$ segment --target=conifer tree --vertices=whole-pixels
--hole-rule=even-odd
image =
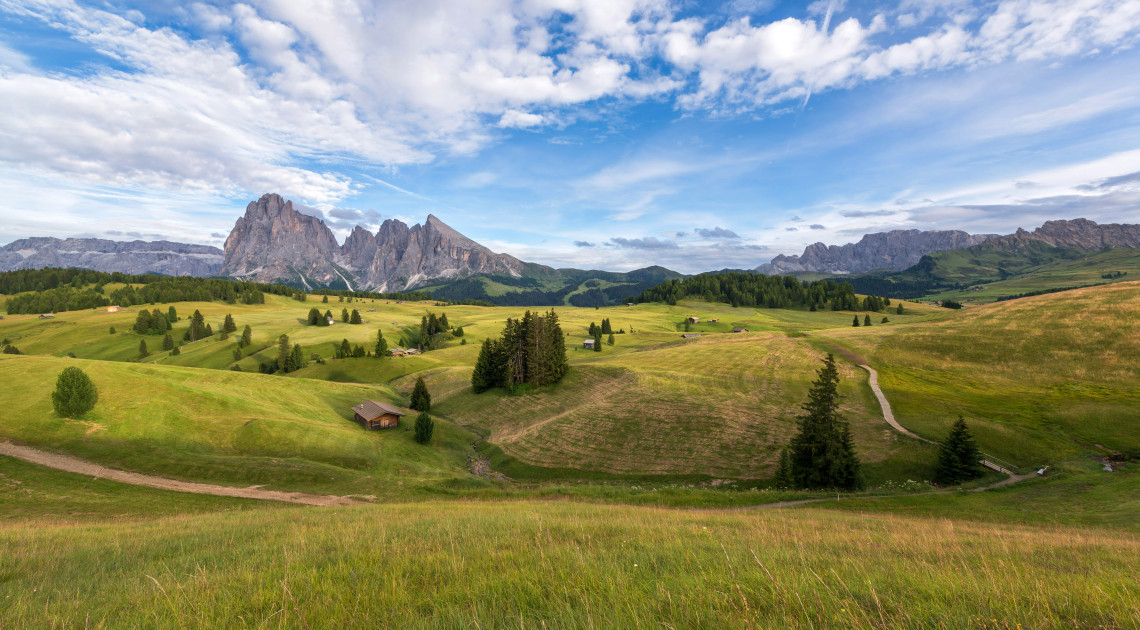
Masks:
[[[497,380],[494,375],[493,357],[494,351],[492,339],[485,339],[482,346],[472,374],[471,384],[475,393],[481,393],[498,385]]]
[[[414,438],[417,443],[426,444],[431,441],[434,431],[434,422],[428,413],[426,411],[419,413],[416,419],[414,429]]]
[[[153,322],[151,313],[145,309],[141,309],[138,313],[134,327],[134,331],[138,334],[148,334],[153,326]]]
[[[417,411],[426,412],[430,410],[431,398],[424,381],[422,377],[418,377],[414,386],[412,393],[409,407]]]
[[[92,409],[97,400],[97,390],[93,382],[80,368],[72,366],[66,368],[58,374],[56,387],[51,396],[53,406],[57,414],[63,417],[76,417],[81,416]]]
[[[231,314],[227,314],[225,317],[222,330],[225,333],[229,333],[236,332],[237,328],[235,323]]]
[[[109,329],[109,334],[113,335],[116,334],[116,328],[113,326],[112,325]]]
[[[290,355],[287,361],[286,372],[291,372],[299,369],[305,366],[303,351],[300,344],[295,344],[292,348]]]
[[[329,302],[328,297],[328,295],[324,295],[322,299],[322,303],[326,304]]]
[[[610,319],[606,318],[602,320],[601,327],[601,333],[604,335],[608,335],[613,333],[612,328],[609,320]]]
[[[347,309],[348,308],[342,308],[342,313],[341,315],[342,323],[348,323],[349,321],[349,313]]]
[[[252,331],[250,326],[246,325],[243,330],[239,344],[239,347],[248,347],[252,342]]]
[[[166,334],[163,339],[162,348],[165,352],[173,349],[174,345],[173,339],[170,334]]]
[[[599,327],[595,332],[594,339],[593,350],[596,352],[601,352],[602,346],[601,331]]]
[[[276,359],[276,365],[278,370],[285,371],[291,354],[291,349],[288,336],[285,334],[280,334],[278,341],[278,351]]]
[[[958,419],[954,424],[946,440],[940,445],[936,480],[940,485],[955,485],[981,476],[984,472],[980,464],[981,457],[973,437],[963,419],[960,415]]]
[[[241,360],[243,355],[240,345],[233,350],[233,359],[235,362]]]
[[[308,313],[307,318],[307,325],[319,325],[322,318],[320,312],[317,308],[313,307]]]
[[[458,337],[462,338],[465,334],[464,330],[462,326],[458,326],[453,332],[454,337]]]
[[[339,358],[350,358],[352,353],[352,349],[347,339],[342,339],[338,352],[339,354]]]
[[[141,339],[139,345],[139,354],[140,358],[147,356],[149,354],[147,346],[145,339]]]
[[[440,332],[446,331],[450,329],[450,326],[447,318],[446,313],[440,315],[438,321],[440,329]]]
[[[324,314],[325,321],[325,325],[328,325],[330,322],[335,321],[331,312],[331,310],[327,310]]]
[[[794,487],[795,483],[791,466],[791,461],[788,448],[786,446],[781,452],[773,483],[774,487],[778,489],[789,489]]]
[[[888,317],[884,316],[881,320],[881,322],[879,323],[884,324],[889,323],[889,321],[890,321]]]
[[[866,326],[871,326],[872,324],[869,314],[866,314],[864,320],[863,325]]]
[[[904,312],[904,307],[902,302],[899,302],[896,309],[896,314],[901,316]]]
[[[839,378],[833,355],[828,354],[809,392],[809,399],[802,407],[804,412],[799,418],[799,432],[790,443],[791,468],[797,487],[811,489],[856,489],[861,485],[860,474],[860,464],[855,453],[848,425],[838,412],[839,398],[837,389]]]
[[[615,345],[615,338],[613,333],[611,332],[608,337],[607,344],[611,346]]]
[[[357,309],[353,309],[350,317],[349,324],[362,324],[362,320],[359,312]]]
[[[377,329],[377,341],[374,349],[375,355],[378,358],[384,357],[388,355],[388,344],[383,335],[382,330]]]
[[[176,308],[172,305],[168,308],[167,315],[167,320],[172,323],[178,321],[178,317]]]
[[[180,355],[180,347],[176,345],[171,351],[171,356],[176,356]]]
[[[854,316],[852,327],[859,327],[860,325],[859,319],[857,315]]]
[[[214,333],[211,324],[207,323],[205,327],[205,337],[209,337],[213,336]]]

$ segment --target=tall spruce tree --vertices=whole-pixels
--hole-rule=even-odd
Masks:
[[[602,347],[601,329],[599,328],[595,330],[593,350],[596,352],[601,352]]]
[[[162,348],[165,352],[166,351],[172,350],[174,346],[174,342],[172,337],[170,334],[166,334],[163,339]]]
[[[343,323],[348,323],[349,321],[349,313],[347,309],[348,308],[342,308],[342,312],[341,317]]]
[[[147,346],[145,339],[141,339],[139,343],[139,347],[138,349],[140,358],[145,357],[149,354]]]
[[[225,317],[222,330],[225,333],[229,333],[236,332],[237,328],[233,318],[231,314],[227,314]]]
[[[252,331],[250,326],[246,325],[243,330],[239,344],[239,347],[246,347],[252,344]]]
[[[350,324],[362,324],[361,315],[357,309],[353,309],[349,321]]]
[[[859,319],[857,315],[854,316],[852,327],[859,327],[860,325]]]
[[[72,366],[66,368],[58,374],[56,387],[51,396],[52,403],[55,410],[61,417],[76,417],[81,416],[92,409],[97,400],[97,390],[93,382],[80,368]]]
[[[308,325],[319,326],[323,318],[319,310],[315,306],[308,311],[307,320]]]
[[[936,480],[941,485],[954,485],[980,477],[984,472],[980,463],[981,455],[971,434],[963,418],[959,416],[946,439],[940,444]]]
[[[791,462],[788,448],[786,446],[781,452],[774,479],[772,484],[778,489],[789,489],[795,487],[795,481],[792,473]]]
[[[430,410],[431,398],[424,381],[422,377],[418,377],[414,386],[412,393],[409,407],[417,411],[426,412]]]
[[[471,383],[475,393],[481,393],[498,385],[498,380],[495,378],[494,365],[492,364],[494,352],[492,340],[488,338],[484,340],[472,374]]]
[[[285,372],[291,372],[299,369],[305,366],[305,362],[302,348],[300,344],[295,344],[293,346],[286,364]]]
[[[864,319],[863,325],[866,326],[872,326],[872,322],[870,317],[868,313]]]
[[[425,411],[417,415],[414,428],[414,438],[417,443],[426,444],[431,441],[434,431],[434,422],[428,413]]]
[[[383,335],[382,330],[377,329],[377,339],[374,350],[376,358],[380,358],[388,356],[388,344]]]
[[[838,390],[839,377],[833,354],[828,354],[809,392],[809,399],[802,407],[804,413],[799,418],[799,432],[789,444],[792,474],[797,487],[809,489],[856,489],[861,486],[860,464],[855,452],[847,423],[838,412],[839,400]]]
[[[291,352],[289,337],[285,334],[280,334],[278,341],[278,351],[276,359],[276,365],[278,370],[282,371],[286,371]]]

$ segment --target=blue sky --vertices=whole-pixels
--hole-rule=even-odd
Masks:
[[[414,3],[298,0],[174,3],[145,0],[0,0],[0,243],[28,236],[166,239],[220,245],[247,203],[266,192],[278,192],[327,222],[342,239],[357,222],[373,230],[386,217],[419,223],[430,213],[496,251],[555,266],[626,269],[658,263],[687,273],[726,267],[749,268],[817,241],[841,245],[869,232],[905,228],[1004,233],[1051,219],[1085,217],[1102,222],[1140,222],[1140,0],[932,0],[781,2],[773,0],[426,0]]]

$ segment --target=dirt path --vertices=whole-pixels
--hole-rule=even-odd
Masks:
[[[290,503],[323,506],[349,505],[362,502],[346,497],[267,490],[255,487],[242,488],[182,481],[112,469],[66,455],[52,453],[0,440],[0,454],[55,469],[124,483],[180,492],[252,499],[280,501]]]
[[[899,424],[895,419],[890,405],[878,384],[878,374],[876,370],[865,364],[859,365],[870,373],[869,384],[880,404],[885,421],[895,429],[903,434],[922,441],[933,444],[937,444],[937,442],[924,438],[908,430]]]

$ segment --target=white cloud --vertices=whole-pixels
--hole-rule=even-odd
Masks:
[[[545,117],[541,115],[524,112],[517,110],[509,110],[502,115],[497,126],[504,128],[526,128],[541,125],[545,122]]]

